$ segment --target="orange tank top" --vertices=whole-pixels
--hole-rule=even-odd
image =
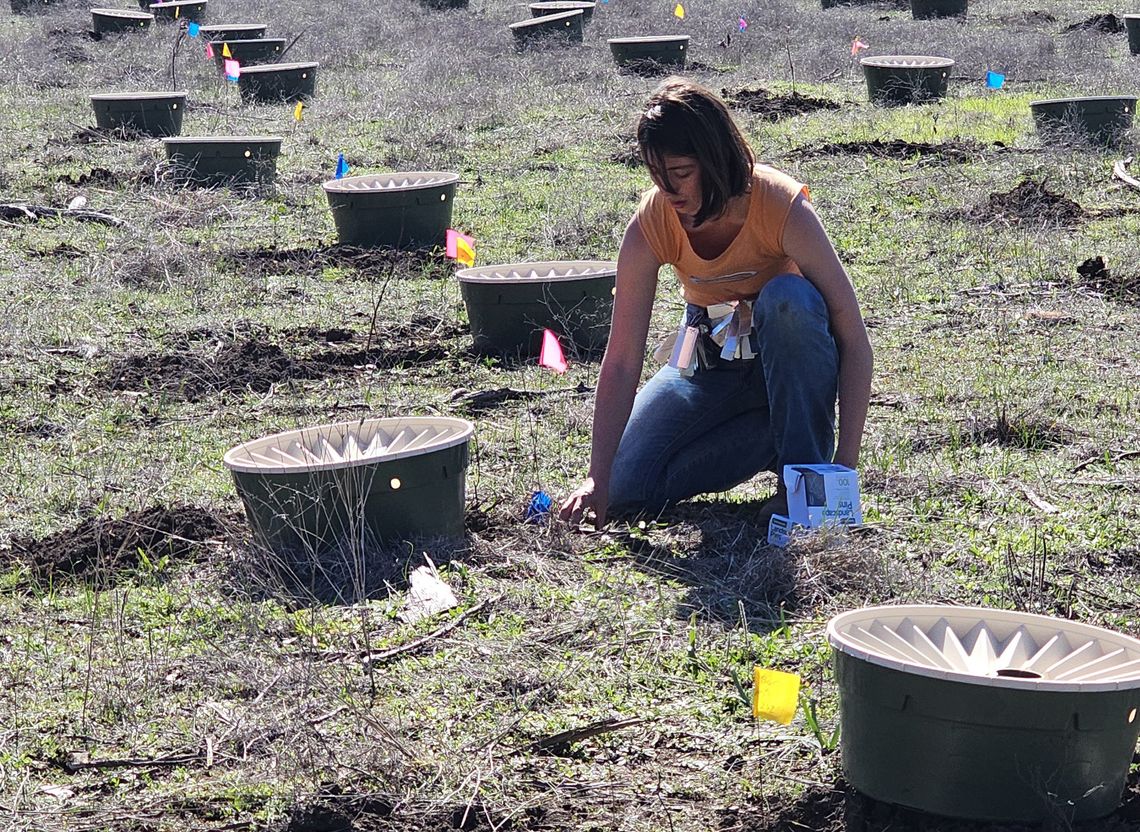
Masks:
[[[703,306],[730,301],[754,298],[767,281],[781,273],[803,274],[785,252],[782,243],[784,227],[792,206],[800,195],[811,198],[807,186],[770,166],[758,164],[754,170],[748,214],[741,231],[718,257],[707,261],[695,253],[677,214],[668,201],[667,195],[655,186],[643,195],[637,213],[641,230],[651,248],[662,263],[672,265],[680,280],[682,294],[686,301]]]

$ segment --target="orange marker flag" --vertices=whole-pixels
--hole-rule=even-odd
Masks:
[[[681,3],[677,3],[674,10],[674,16],[680,19],[684,19],[686,14],[684,7]]]
[[[851,55],[855,56],[860,50],[869,48],[869,45],[865,43],[857,36],[852,43],[851,51]]]
[[[469,267],[473,267],[475,263],[475,254],[474,239],[453,229],[447,229],[445,239],[445,252],[446,256]]]
[[[549,329],[544,329],[539,361],[540,365],[551,369],[560,374],[566,373],[568,364],[563,353],[558,337]]]

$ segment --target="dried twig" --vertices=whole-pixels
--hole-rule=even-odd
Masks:
[[[107,769],[131,767],[163,767],[183,765],[196,762],[201,759],[201,755],[197,753],[186,754],[155,758],[132,758],[106,759],[83,761],[66,761],[62,767],[70,773],[74,773],[86,769]]]
[[[541,738],[517,750],[516,753],[530,753],[551,751],[591,737],[642,724],[647,720],[639,718],[608,718],[580,727],[571,729]]]
[[[1140,449],[1136,449],[1121,452],[1111,455],[1106,453],[1088,458],[1072,468],[1070,473],[1077,473],[1098,462],[1109,462],[1114,464],[1129,459],[1140,458]]]
[[[468,618],[480,612],[493,601],[483,601],[466,610],[450,622],[425,636],[403,645],[382,651],[366,653],[361,659],[366,666],[387,662],[396,657],[419,650],[432,641],[454,630]]]

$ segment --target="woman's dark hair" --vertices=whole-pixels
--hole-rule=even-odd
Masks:
[[[703,195],[701,208],[694,218],[695,226],[722,214],[730,198],[749,191],[755,159],[754,153],[732,118],[723,100],[708,88],[685,78],[674,76],[665,80],[651,95],[637,125],[637,142],[642,159],[650,170],[654,180],[668,192],[674,192],[662,157],[666,154],[694,157],[699,163]]]

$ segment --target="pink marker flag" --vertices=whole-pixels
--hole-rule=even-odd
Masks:
[[[474,238],[450,228],[446,230],[445,243],[445,255],[469,267],[474,267],[475,257]]]
[[[224,74],[229,79],[237,80],[240,76],[240,64],[237,60],[229,59],[224,60]]]
[[[568,368],[568,364],[563,353],[558,337],[549,329],[544,329],[539,361],[540,365],[551,369],[560,374],[565,373]]]
[[[214,58],[214,51],[211,43],[207,41],[205,48],[205,53],[207,58],[210,59]]]
[[[860,50],[869,48],[869,45],[865,43],[857,36],[852,43],[851,51],[851,55],[855,56]]]

